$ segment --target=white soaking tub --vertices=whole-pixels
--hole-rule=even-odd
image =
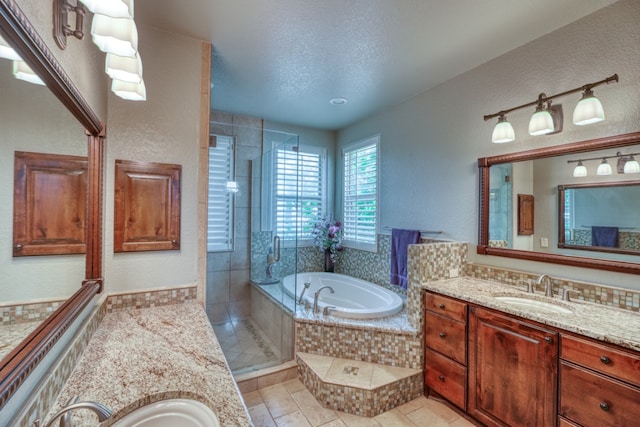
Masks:
[[[398,294],[383,287],[369,282],[342,274],[319,272],[310,272],[294,274],[284,277],[282,281],[284,290],[298,301],[305,287],[305,283],[311,283],[308,289],[304,292],[303,299],[313,306],[314,295],[317,290],[324,286],[330,286],[336,293],[331,293],[329,289],[325,289],[319,294],[318,303],[319,310],[322,311],[326,306],[334,307],[330,313],[336,316],[357,319],[370,319],[393,315],[402,310],[403,306],[403,300]]]

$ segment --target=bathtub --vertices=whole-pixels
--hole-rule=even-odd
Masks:
[[[315,292],[323,286],[331,286],[335,293],[331,293],[327,288],[320,293],[318,301],[318,306],[320,310],[327,306],[332,306],[331,315],[355,319],[369,319],[393,315],[402,310],[403,306],[403,301],[398,294],[379,286],[366,281],[341,274],[333,273],[314,272],[294,274],[284,277],[282,281],[284,290],[291,296],[298,300],[306,282],[312,284],[304,293],[303,299],[312,305]]]

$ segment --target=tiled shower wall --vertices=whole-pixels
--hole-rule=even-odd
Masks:
[[[260,157],[262,152],[262,135],[263,123],[261,119],[237,115],[212,110],[210,129],[212,133],[235,137],[236,151],[235,173],[240,191],[235,195],[234,250],[230,252],[211,252],[207,254],[206,311],[211,321],[215,322],[247,317],[250,313],[250,236],[251,228],[250,213],[252,180],[251,161]]]

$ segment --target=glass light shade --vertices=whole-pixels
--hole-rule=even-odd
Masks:
[[[118,18],[114,18],[100,14],[95,14],[93,18],[91,32],[93,41],[100,50],[104,52],[127,57],[134,57],[138,49],[138,34],[136,25],[132,19]]]
[[[515,135],[514,130],[512,126],[505,118],[507,117],[501,116],[493,131],[492,136],[492,143],[503,143],[510,142],[515,140]]]
[[[21,61],[22,59],[12,47],[0,36],[0,58],[5,58],[10,60]]]
[[[109,53],[106,54],[105,67],[105,72],[113,79],[134,83],[139,83],[142,79],[142,61],[139,53],[134,57],[125,57]]]
[[[119,97],[127,100],[140,101],[146,101],[146,88],[143,80],[137,83],[126,82],[119,80],[113,80],[112,83],[111,89],[114,94]]]
[[[573,113],[573,123],[577,125],[585,125],[599,122],[604,120],[605,118],[603,107],[599,99],[594,96],[592,90],[587,90],[576,106]]]
[[[21,61],[13,61],[13,74],[15,78],[35,84],[41,85],[45,85],[45,83],[25,62],[20,60]]]
[[[549,111],[538,108],[531,118],[529,124],[529,134],[534,136],[547,134],[554,131],[554,126],[553,119]]]
[[[587,175],[587,168],[583,165],[581,161],[579,161],[573,172],[573,176],[576,177],[586,177]]]
[[[636,173],[640,173],[640,164],[635,160],[633,156],[631,156],[630,159],[625,162],[624,167],[624,173],[627,174]]]
[[[134,15],[134,0],[80,0],[93,14],[101,14],[116,18],[126,18],[133,19]]]
[[[597,175],[610,175],[612,174],[612,170],[611,165],[607,163],[606,159],[603,159],[603,160],[598,167],[596,171]]]

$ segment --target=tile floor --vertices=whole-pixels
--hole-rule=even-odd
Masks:
[[[226,358],[233,373],[235,374],[272,365],[280,362],[280,349],[270,341],[251,318],[246,318],[225,322],[213,322],[212,326]]]
[[[442,403],[430,398],[421,397],[375,417],[371,418],[361,417],[324,408],[317,401],[298,379],[293,379],[282,383],[273,385],[243,394],[244,400],[256,427],[360,427],[426,427],[465,427],[474,425],[451,409]]]

